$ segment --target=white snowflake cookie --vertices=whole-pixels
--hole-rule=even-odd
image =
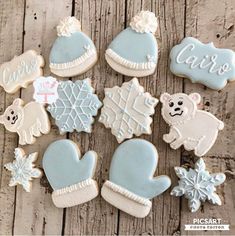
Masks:
[[[111,128],[112,134],[116,136],[118,142],[121,143],[125,139],[132,138],[133,135],[139,136],[142,134],[151,134],[151,128],[152,118],[149,116],[154,114],[154,109],[159,100],[153,97],[148,93],[144,92],[144,88],[143,88],[135,77],[131,81],[123,83],[121,87],[116,86],[112,88],[105,88],[105,97],[103,101],[104,105],[101,111],[101,115],[99,121],[104,124],[106,128]]]
[[[55,103],[50,104],[47,109],[55,120],[56,124],[59,128],[61,134],[68,132],[73,132],[75,129],[78,133],[83,131],[89,133],[91,132],[91,126],[94,121],[93,116],[96,116],[99,108],[103,105],[98,98],[98,96],[94,94],[94,90],[91,86],[91,82],[89,78],[83,80],[79,80],[75,82],[69,81],[64,81],[59,83],[57,91],[58,91],[58,98]]]
[[[191,212],[196,212],[201,205],[201,201],[204,202],[208,199],[211,204],[221,205],[221,200],[219,196],[215,193],[216,189],[215,187],[221,184],[225,181],[226,177],[223,173],[210,174],[206,169],[205,163],[201,157],[195,164],[195,169],[189,169],[189,171],[182,167],[175,167],[175,171],[176,175],[180,178],[178,186],[174,187],[172,191],[171,190],[171,194],[178,197],[184,195],[188,200],[188,205]]]
[[[22,148],[16,148],[14,153],[15,155],[15,159],[12,163],[8,163],[4,165],[5,168],[10,171],[12,176],[9,183],[9,186],[15,186],[18,184],[22,185],[24,189],[26,192],[30,192],[31,188],[31,182],[33,178],[38,178],[42,176],[42,172],[40,169],[36,168],[34,163],[32,163],[36,161],[38,154],[37,152],[29,154],[27,157],[24,152]]]

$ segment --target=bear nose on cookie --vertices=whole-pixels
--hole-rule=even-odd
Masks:
[[[173,110],[175,111],[180,111],[180,108],[178,107]]]

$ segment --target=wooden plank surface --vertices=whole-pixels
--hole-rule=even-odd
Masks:
[[[235,235],[234,187],[235,165],[235,101],[235,83],[230,84],[220,92],[213,91],[201,85],[193,84],[188,80],[173,76],[169,69],[169,53],[173,45],[177,44],[186,36],[193,36],[205,42],[213,41],[216,46],[228,48],[235,50],[235,34],[234,30],[235,14],[235,2],[231,0],[115,0],[10,0],[6,1],[0,0],[0,63],[10,60],[14,55],[19,54],[28,49],[34,49],[41,53],[46,60],[45,75],[51,75],[48,66],[48,58],[51,46],[56,38],[56,26],[61,18],[65,16],[74,15],[81,21],[83,31],[93,39],[99,54],[99,62],[89,71],[81,76],[74,77],[69,79],[75,80],[89,77],[101,101],[104,96],[104,88],[119,85],[131,79],[115,72],[107,64],[104,58],[105,49],[115,36],[123,29],[128,26],[132,17],[140,10],[149,10],[155,12],[158,17],[159,26],[156,35],[159,47],[159,59],[157,71],[153,76],[139,79],[141,85],[154,96],[158,98],[162,92],[198,92],[203,96],[202,105],[206,111],[210,111],[225,122],[225,129],[221,132],[215,145],[205,158],[207,166],[214,172],[222,171],[226,173],[227,180],[225,184],[217,189],[224,205],[218,207],[205,203],[197,213],[191,214],[187,207],[187,200],[169,196],[170,190],[154,199],[151,213],[144,219],[136,219],[116,209],[103,200],[101,196],[83,205],[62,210],[54,207],[51,198],[51,189],[45,177],[40,180],[33,180],[33,191],[29,193],[24,192],[20,186],[15,188],[7,186],[11,174],[2,168],[5,163],[12,161],[14,148],[18,146],[18,140],[17,135],[10,133],[0,126],[0,235],[34,235],[54,234],[77,235],[214,235]],[[99,157],[95,176],[100,188],[108,176],[109,168],[112,155],[118,144],[111,132],[98,122],[97,115],[92,134],[72,134],[61,136],[52,119],[52,131],[47,135],[40,137],[34,145],[28,145],[23,147],[27,153],[38,151],[39,155],[37,163],[40,167],[43,153],[50,142],[62,138],[69,138],[76,142],[84,153],[89,150],[95,150]],[[172,178],[172,186],[177,185],[177,179],[172,168],[181,164],[192,166],[197,159],[191,152],[187,152],[182,149],[175,151],[170,149],[168,145],[163,142],[162,136],[169,129],[160,115],[160,104],[158,104],[153,118],[152,135],[146,135],[140,136],[150,141],[157,147],[159,155],[159,163],[155,175],[166,174]],[[224,224],[230,224],[231,231],[194,231],[188,232],[184,230],[185,224],[191,224],[194,218],[221,218]],[[12,95],[7,94],[0,87],[0,115],[11,102],[14,98],[20,97],[27,102],[32,100],[33,87],[31,86]]]

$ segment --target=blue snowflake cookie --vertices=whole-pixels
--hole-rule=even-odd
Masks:
[[[94,121],[93,116],[97,115],[98,110],[102,105],[96,94],[94,94],[94,89],[92,88],[90,78],[83,79],[75,82],[69,81],[64,81],[59,83],[58,90],[58,98],[55,102],[48,106],[47,110],[49,111],[54,119],[56,124],[59,128],[61,134],[68,132],[73,132],[75,129],[78,133],[83,131],[89,133],[91,132],[91,126]]]

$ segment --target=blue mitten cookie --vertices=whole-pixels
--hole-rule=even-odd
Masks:
[[[163,176],[153,177],[158,161],[158,154],[156,148],[148,141],[141,139],[133,139],[125,142],[117,148],[113,156],[110,169],[109,180],[106,181],[103,186],[101,192],[102,197],[108,202],[123,211],[133,216],[143,218],[149,213],[152,204],[150,199],[159,195],[169,188],[171,184],[171,179],[167,176]]]
[[[113,69],[122,74],[129,76],[138,77],[147,76],[153,74],[155,70],[157,65],[158,55],[158,46],[154,34],[156,32],[158,24],[156,16],[153,12],[145,11],[141,11],[140,13],[133,17],[131,21],[130,26],[118,34],[111,43],[106,51],[105,56],[108,63]]]
[[[43,156],[43,167],[48,180],[53,189],[52,198],[54,204],[58,207],[62,208],[69,207],[81,204],[91,200],[98,195],[98,187],[96,181],[92,179],[94,174],[97,160],[97,156],[96,152],[92,151],[87,152],[81,159],[81,154],[79,149],[75,143],[70,140],[64,139],[62,140],[56,141],[49,145]]]
[[[68,77],[78,75],[84,73],[88,70],[95,64],[98,59],[97,51],[94,44],[90,38],[85,34],[81,30],[81,25],[79,21],[74,17],[67,17],[61,20],[57,28],[57,33],[58,37],[54,43],[50,53],[50,66],[51,72],[59,76]]]

